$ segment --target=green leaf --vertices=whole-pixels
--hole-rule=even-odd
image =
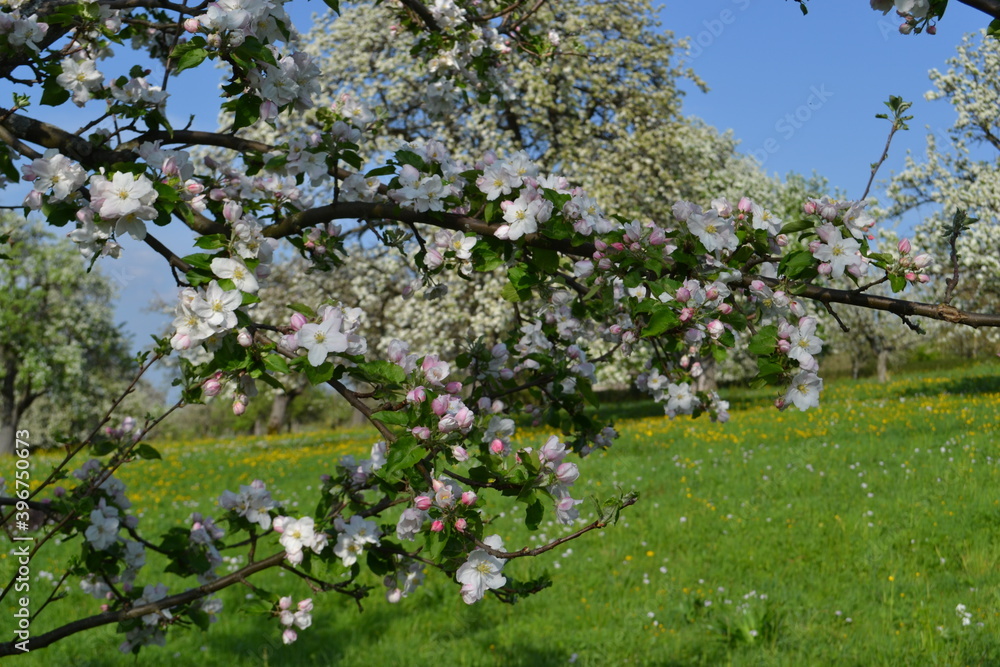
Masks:
[[[535,247],[532,251],[532,257],[536,265],[544,272],[550,274],[555,273],[559,267],[559,255],[554,251]]]
[[[380,411],[372,414],[372,418],[380,421],[386,424],[404,426],[408,424],[410,420],[408,413],[404,411]]]
[[[370,171],[365,174],[366,178],[376,177],[381,176],[394,175],[396,170],[394,166],[382,166],[384,167],[377,168]]]
[[[43,93],[40,102],[42,105],[53,106],[58,106],[64,104],[70,97],[70,93],[57,83],[57,73],[45,78],[42,85]]]
[[[338,14],[340,13],[339,0],[324,0],[325,4]]]
[[[650,337],[657,336],[680,325],[680,319],[670,306],[663,306],[653,313],[648,324],[641,332],[641,337]]]
[[[752,337],[747,347],[747,351],[751,354],[758,356],[768,355],[774,352],[777,344],[777,325],[769,325],[758,330],[757,334]]]
[[[256,124],[260,116],[260,108],[261,100],[254,96],[250,95],[245,95],[239,99],[236,105],[233,131]]]
[[[199,237],[195,242],[196,246],[203,249],[210,250],[226,247],[227,243],[227,240],[225,236],[221,234],[212,234]]]
[[[21,178],[16,167],[14,166],[10,151],[6,146],[0,146],[0,173],[7,177],[11,181],[16,182]]]
[[[332,362],[328,361],[316,366],[307,363],[303,368],[303,371],[311,384],[316,385],[329,381],[334,376],[335,367]]]
[[[894,293],[897,293],[905,289],[907,282],[905,277],[891,274],[888,276],[891,288]]]
[[[158,451],[153,447],[145,443],[140,443],[134,452],[142,459],[151,459],[162,460],[162,457]]]
[[[383,360],[367,362],[359,364],[353,370],[355,375],[360,375],[367,381],[372,384],[400,384],[405,380],[406,376],[405,371],[399,366],[391,362]]]
[[[991,36],[999,40],[1000,40],[1000,18],[993,20],[988,26],[986,32],[987,36]]]
[[[386,464],[380,472],[383,476],[388,476],[397,471],[404,470],[412,467],[426,456],[427,452],[414,437],[403,437],[390,446],[386,459]]]
[[[508,282],[502,289],[501,293],[501,297],[507,301],[516,303],[530,299],[531,293],[531,289],[518,289],[513,284]]]
[[[269,371],[287,374],[291,372],[291,370],[284,358],[278,354],[268,354],[263,357],[264,365]]]
[[[798,251],[788,254],[783,258],[779,267],[779,273],[783,273],[791,278],[797,278],[809,269],[813,267],[815,261],[811,253],[807,251]]]
[[[814,228],[815,224],[813,221],[802,219],[803,220],[794,221],[787,223],[781,228],[780,233],[783,234],[790,234]]]
[[[169,56],[175,61],[174,71],[178,73],[185,70],[199,66],[209,55],[207,50],[199,47],[196,43],[192,42],[177,45],[173,50]]]
[[[310,319],[317,317],[316,312],[312,308],[307,305],[298,302],[287,305],[293,311],[300,313]]]
[[[533,502],[528,505],[526,509],[525,522],[525,526],[532,531],[537,530],[544,516],[544,508],[540,500],[536,498]]]

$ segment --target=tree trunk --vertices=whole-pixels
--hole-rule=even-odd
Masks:
[[[878,350],[877,361],[877,378],[879,383],[886,383],[888,379],[887,365],[888,363],[889,351],[884,349]]]
[[[702,373],[695,381],[694,385],[695,391],[713,391],[717,389],[717,365],[714,359],[708,357],[702,364]]]
[[[279,392],[274,395],[272,402],[266,430],[268,435],[272,435],[280,433],[286,421],[288,407],[291,402],[293,397],[284,392]]]
[[[0,456],[12,456],[15,452],[15,445],[17,426],[17,421],[10,421],[6,418],[3,418],[0,428]]]
[[[855,354],[852,358],[851,365],[852,363],[852,379],[856,380],[859,379],[861,368],[861,360],[860,355]]]

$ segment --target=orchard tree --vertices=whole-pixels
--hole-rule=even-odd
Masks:
[[[359,602],[379,586],[390,604],[415,594],[426,573],[435,569],[457,582],[455,593],[470,605],[489,595],[508,603],[549,586],[548,579],[520,580],[517,559],[538,555],[614,522],[638,498],[631,492],[597,501],[592,522],[581,521],[577,466],[567,458],[611,446],[615,430],[591,410],[596,367],[643,346],[651,348],[651,367],[637,379],[668,414],[728,419],[727,404],[713,392],[693,390],[694,358],[724,359],[737,345],[756,358],[758,383],[772,386],[778,409],[813,409],[820,401],[818,321],[805,315],[803,302],[853,306],[974,326],[1000,326],[1000,316],[900,298],[910,284],[924,280],[901,250],[880,252],[867,243],[874,223],[866,202],[810,197],[795,216],[781,217],[765,192],[708,192],[697,201],[679,200],[663,213],[605,209],[561,164],[523,150],[500,154],[487,143],[464,157],[430,137],[392,148],[381,142],[391,121],[370,110],[379,100],[345,97],[315,112],[315,131],[304,141],[280,132],[267,139],[249,136],[253,127],[299,116],[315,105],[322,74],[314,58],[290,44],[291,30],[281,3],[229,0],[202,6],[154,0],[67,4],[7,3],[0,16],[0,74],[16,87],[15,107],[0,112],[0,170],[13,181],[20,171],[33,187],[23,204],[63,227],[84,254],[106,263],[142,241],[159,253],[179,284],[173,333],[142,358],[141,374],[165,355],[180,354],[181,398],[167,413],[65,442],[66,457],[30,492],[23,479],[28,451],[18,442],[18,468],[3,524],[18,526],[32,509],[50,513],[54,524],[25,548],[28,559],[53,541],[80,545],[47,602],[0,647],[0,656],[35,649],[92,628],[116,623],[125,653],[165,642],[168,631],[193,623],[205,629],[222,608],[213,593],[279,566],[321,591],[337,592]],[[322,475],[315,512],[293,515],[259,479],[220,494],[215,516],[196,515],[159,537],[147,535],[116,471],[160,454],[143,440],[160,420],[181,404],[222,395],[242,414],[259,383],[281,389],[296,374],[329,386],[366,417],[378,434],[367,459],[344,458]],[[438,354],[433,336],[419,348],[404,339],[370,342],[361,329],[365,314],[356,304],[316,292],[293,304],[263,292],[275,254],[290,246],[316,271],[335,271],[366,259],[343,240],[362,227],[407,258],[421,294],[432,295],[441,276],[504,272],[501,297],[519,308],[507,331],[475,341],[450,361]],[[393,5],[395,31],[414,35],[409,55],[426,66],[425,103],[444,91],[495,109],[525,68],[547,68],[558,45],[540,20],[546,2],[404,0]],[[166,84],[211,60],[228,67],[222,105],[233,120],[223,133],[170,127]],[[504,545],[495,528],[513,519],[498,509],[502,496],[517,498],[527,528],[537,530],[546,515],[570,527],[568,534],[535,547]],[[310,626],[313,602],[259,592],[287,643]],[[79,585],[105,605],[99,613],[41,617],[67,585]],[[513,414],[529,415],[551,426],[552,436],[515,448]],[[40,117],[35,105],[79,104],[82,129],[72,132]],[[163,69],[156,82],[141,64],[123,73],[115,60],[98,60],[125,44]],[[164,225],[185,225],[198,234],[195,250],[168,247],[154,232]],[[898,1],[920,29],[941,13],[945,2]],[[247,564],[230,573],[219,573],[222,548],[246,549]],[[888,117],[893,132],[905,125],[906,104],[892,97]],[[257,313],[284,306],[287,320],[263,323]],[[186,582],[178,592],[163,584],[163,565]],[[226,151],[196,162],[190,149]],[[894,290],[891,298],[867,293],[885,282]],[[579,48],[600,50],[603,37],[579,41]],[[609,156],[604,168],[629,167]],[[15,572],[0,597],[14,591]],[[56,480],[72,488],[54,493]]]
[[[95,420],[97,403],[110,401],[120,389],[120,383],[131,372],[127,341],[113,320],[113,287],[98,271],[87,272],[87,265],[73,244],[65,240],[57,241],[51,233],[10,214],[3,218],[9,245],[4,246],[5,259],[0,262],[0,372],[0,455],[14,455],[16,433],[30,410],[42,398],[49,407],[47,423],[56,429],[73,431]]]
[[[544,35],[545,60],[542,67],[529,67],[534,52],[511,52],[510,77],[501,93],[484,105],[435,74],[442,62],[414,65],[410,54],[418,39],[410,32],[383,29],[395,20],[390,5],[352,5],[341,18],[331,11],[302,39],[303,49],[334,76],[320,80],[315,109],[302,115],[279,117],[274,127],[262,123],[250,129],[253,136],[268,141],[280,136],[305,144],[322,126],[321,118],[331,106],[342,106],[346,113],[362,113],[350,100],[377,100],[381,133],[362,152],[366,159],[395,150],[400,141],[436,141],[456,158],[469,159],[489,146],[502,156],[525,151],[541,169],[555,169],[586,189],[594,204],[630,217],[668,218],[673,201],[754,192],[767,201],[789,203],[776,212],[781,219],[800,210],[802,196],[767,176],[752,160],[736,153],[736,142],[695,118],[681,117],[679,80],[686,77],[703,86],[694,74],[675,65],[679,45],[655,23],[649,2],[584,3],[568,0],[551,0],[523,20],[523,28]],[[275,267],[266,290],[285,291],[293,301],[316,290],[362,308],[367,313],[361,331],[378,346],[404,334],[417,349],[429,349],[434,336],[437,351],[450,361],[470,342],[485,335],[494,340],[529,304],[515,306],[498,299],[507,275],[502,271],[438,277],[433,302],[409,298],[420,278],[412,269],[412,257],[356,240],[366,261],[347,263],[334,272],[306,274],[303,259]],[[598,371],[600,384],[621,386],[650,360],[647,348],[627,357],[618,356]],[[706,370],[699,383],[714,375],[714,358],[693,361]],[[333,186],[329,182],[317,197],[333,198]],[[280,393],[274,414],[277,419],[285,399]],[[440,254],[432,250],[427,261],[440,262]]]
[[[916,228],[917,241],[930,255],[914,259],[923,271],[936,277],[937,298],[960,308],[996,309],[1000,299],[1000,137],[1000,41],[983,32],[965,36],[946,72],[931,70],[930,76],[935,88],[926,94],[928,99],[946,99],[955,107],[956,123],[945,133],[928,135],[925,159],[920,161],[908,156],[905,170],[893,178],[889,192],[894,204],[891,214],[900,215],[910,210],[929,211]]]

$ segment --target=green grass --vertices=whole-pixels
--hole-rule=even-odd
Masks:
[[[534,559],[511,562],[504,571],[522,580],[548,571],[555,586],[509,607],[489,598],[470,607],[461,602],[456,583],[430,571],[426,585],[398,605],[388,605],[377,587],[360,614],[350,600],[331,594],[315,596],[314,622],[291,647],[281,646],[279,623],[244,611],[249,588],[233,587],[222,594],[226,607],[209,633],[181,628],[169,632],[167,646],[142,649],[139,665],[319,665],[342,664],[563,665],[575,658],[576,665],[1000,665],[1000,438],[1000,368],[986,365],[924,377],[904,375],[884,386],[869,381],[829,383],[820,410],[778,412],[766,406],[734,411],[730,424],[656,418],[623,420],[615,448],[581,462],[580,493],[611,495],[617,487],[640,491],[640,503],[624,512],[621,522]],[[260,477],[292,511],[313,507],[319,478],[345,451],[363,452],[372,441],[365,432],[347,431],[263,441],[177,443],[161,447],[165,461],[141,463],[123,475],[135,507],[142,508],[141,530],[150,535],[195,511],[214,513],[211,502],[197,502]],[[136,659],[116,653],[122,638],[106,628],[78,635],[10,662],[25,665],[135,665]],[[73,618],[97,612],[97,602],[75,590],[69,598],[48,609],[31,629],[37,634]],[[544,538],[507,519],[498,527],[509,549],[564,535],[565,527],[543,523]],[[253,582],[297,600],[311,593],[291,575],[268,571]],[[57,562],[41,555],[32,564],[34,601],[52,588],[39,571],[59,572]],[[972,613],[971,625],[963,626],[954,609],[961,603]],[[541,432],[522,434],[522,444],[545,440]],[[39,478],[48,467],[39,455],[33,474]],[[12,608],[5,600],[0,612],[7,619]],[[167,578],[172,593],[183,586]]]

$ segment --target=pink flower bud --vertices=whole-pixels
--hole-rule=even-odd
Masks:
[[[227,196],[225,190],[218,188],[213,188],[209,193],[209,198],[213,201],[223,201]]]
[[[625,247],[623,243],[619,242],[614,242],[616,243],[612,243],[610,247],[618,251],[622,251]]]
[[[576,464],[566,462],[568,463],[561,463],[556,469],[555,474],[558,481],[563,484],[573,484],[579,477],[579,471]]]
[[[411,432],[417,439],[425,440],[429,438],[431,433],[429,428],[425,426],[419,426],[411,428]]]
[[[612,265],[611,261],[607,258],[603,258],[597,263],[597,268],[602,271],[607,271],[611,269]]]
[[[783,354],[787,354],[791,349],[791,344],[788,340],[782,339],[777,341],[777,349],[779,353]]]
[[[707,300],[711,301],[717,299],[719,296],[719,291],[717,287],[711,285],[706,291],[705,295]]]
[[[933,25],[928,25],[926,29],[927,34],[932,35],[936,35],[937,31],[936,25],[931,24]]]
[[[855,277],[859,277],[863,275],[863,270],[866,266],[865,264],[859,265],[850,265],[846,268],[848,273]]]
[[[778,234],[775,238],[776,244],[780,247],[786,247],[789,243],[789,237],[785,234]]]
[[[827,276],[831,275],[832,271],[832,264],[823,262],[817,268],[818,273],[821,275]]]
[[[62,498],[66,493],[66,489],[61,486],[57,486],[53,491],[54,496],[58,498]]]
[[[725,330],[723,323],[720,320],[716,319],[708,323],[707,327],[707,331],[712,338],[715,339],[719,338]]]
[[[212,377],[205,381],[202,386],[203,394],[208,397],[214,397],[221,391],[222,385],[218,378]]]
[[[901,34],[905,35],[909,35],[912,31],[914,26],[908,21],[901,24],[898,29]]]
[[[190,348],[192,344],[190,337],[186,334],[175,333],[171,339],[171,345],[174,350],[185,350]]]
[[[660,228],[656,227],[658,228],[654,228],[649,237],[648,241],[650,245],[657,246],[665,245],[667,242],[667,238],[664,231]]]
[[[278,610],[286,610],[290,608],[292,604],[292,600],[291,596],[287,596],[279,598]]]
[[[245,348],[250,347],[253,343],[253,338],[247,329],[243,328],[238,332],[237,337],[237,341],[239,345]]]
[[[430,529],[433,532],[442,532],[444,529],[444,523],[439,519],[432,521]]]
[[[307,598],[300,601],[297,606],[299,611],[307,612],[307,613],[312,611],[314,607],[311,598]]]
[[[801,317],[805,316],[805,310],[803,306],[797,301],[793,300],[789,302],[788,306],[793,315],[797,317]]]
[[[296,312],[291,316],[290,321],[290,325],[293,330],[296,331],[300,330],[308,321],[306,317],[301,313]]]
[[[918,277],[919,282],[923,284],[927,283],[930,281],[930,277],[926,274],[920,274]]]
[[[921,269],[925,267],[931,263],[931,258],[929,254],[924,253],[918,255],[913,258],[913,266],[917,269]]]
[[[386,598],[389,603],[394,604],[398,603],[402,598],[402,593],[401,589],[397,588],[392,588],[386,592]]]
[[[199,21],[195,18],[189,18],[184,21],[183,25],[185,31],[192,34],[197,32],[199,28]]]
[[[452,455],[460,462],[468,461],[469,457],[467,450],[463,447],[459,446],[454,446],[452,449]]]
[[[603,252],[607,249],[607,245],[604,241],[597,237],[594,242],[594,246],[599,252]],[[600,258],[595,257],[596,260]]]
[[[718,310],[722,315],[728,315],[733,311],[733,307],[728,303],[723,303],[719,305]]]
[[[446,384],[445,389],[448,393],[453,394],[457,394],[461,391],[462,387],[462,382],[454,381]]]
[[[451,397],[448,395],[441,395],[433,399],[432,404],[432,410],[436,416],[441,417],[447,414],[449,404]]]
[[[679,316],[680,322],[686,322],[692,319],[694,312],[693,308],[686,307],[681,310]]]
[[[675,295],[676,300],[682,303],[685,303],[690,300],[691,296],[690,290],[684,287],[679,287]]]
[[[786,406],[784,399],[785,398],[777,398],[774,402],[775,407],[779,410],[784,410]]]
[[[815,254],[819,249],[823,242],[819,240],[814,240],[810,242],[808,248],[810,253]]]
[[[466,519],[462,518],[456,519],[454,524],[455,528],[458,532],[464,532],[467,527],[467,523]]]
[[[683,355],[680,360],[679,363],[681,367],[687,369],[690,365],[690,357],[686,355]]]
[[[283,643],[287,645],[292,643],[297,640],[297,635],[294,630],[290,628],[286,628],[283,632],[282,637]]]
[[[740,212],[747,213],[751,213],[753,205],[752,200],[748,197],[745,196],[740,199],[738,203],[737,208]]]
[[[244,395],[238,395],[234,401],[232,407],[232,411],[234,415],[239,416],[243,415],[247,408],[247,397]]]
[[[904,275],[905,279],[908,281],[912,282],[917,280],[917,274],[911,271],[907,271]]]
[[[429,510],[432,505],[432,500],[429,496],[421,495],[414,498],[414,505],[418,510],[425,511]]]
[[[817,208],[816,203],[808,199],[803,205],[803,210],[804,214],[809,215],[815,214],[817,212]]]
[[[490,444],[490,449],[491,453],[496,454],[501,454],[504,450],[504,443],[498,439],[494,439]]]
[[[414,403],[421,403],[425,401],[427,397],[425,388],[422,386],[418,386],[409,391],[406,396],[407,402]]]
[[[904,255],[908,254],[911,250],[911,244],[908,238],[904,238],[899,241],[897,246],[900,254]]]
[[[460,501],[463,505],[467,506],[471,506],[475,503],[477,499],[477,495],[472,491],[466,491],[462,493]]]
[[[101,604],[100,607],[101,612],[107,612],[109,608],[109,605],[107,604]]]

